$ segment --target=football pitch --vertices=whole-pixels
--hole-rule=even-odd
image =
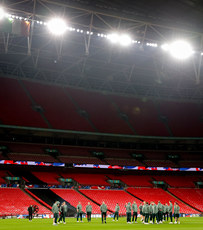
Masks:
[[[125,230],[130,229],[164,229],[177,230],[175,229],[198,230],[203,229],[203,218],[199,217],[191,217],[193,218],[187,217],[189,218],[181,218],[181,224],[170,224],[167,222],[157,225],[158,224],[151,225],[153,224],[146,225],[142,224],[138,219],[138,223],[128,224],[126,222],[126,218],[120,218],[118,222],[114,222],[111,218],[107,218],[107,224],[102,224],[100,219],[92,219],[92,223],[88,223],[85,218],[83,223],[77,223],[75,218],[67,218],[66,224],[60,224],[56,226],[52,226],[53,220],[51,219],[33,219],[32,223],[25,219],[0,219],[0,230],[8,230],[12,229],[19,230],[25,229],[26,230],[36,230],[61,229],[66,230],[64,229],[71,230],[91,230],[95,229],[99,230],[108,229],[117,229],[115,230],[121,229]]]

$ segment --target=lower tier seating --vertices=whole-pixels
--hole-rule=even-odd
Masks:
[[[128,188],[127,191],[139,198],[148,202],[153,201],[156,203],[160,200],[162,204],[169,203],[167,202],[172,201],[173,205],[177,201],[180,206],[180,212],[183,213],[192,213],[194,214],[199,213],[199,212],[185,204],[172,196],[161,188]]]
[[[203,189],[188,189],[178,188],[180,189],[175,188],[171,188],[169,189],[168,189],[171,193],[180,199],[187,203],[196,208],[202,212],[203,212]]]
[[[51,212],[46,208],[38,203],[18,188],[0,188],[0,214],[3,215],[11,215],[28,214],[27,208],[31,205],[36,205],[39,207],[39,211],[38,214],[50,214]]]
[[[85,212],[86,212],[86,207],[89,201],[92,206],[92,212],[93,214],[98,213],[100,213],[100,207],[96,204],[88,199],[84,196],[82,195],[78,192],[72,189],[52,189],[52,191],[65,200],[69,202],[72,206],[77,207],[79,201],[80,202],[81,202],[82,207],[82,211]]]
[[[138,205],[140,204],[140,200],[137,199],[122,190],[80,190],[80,192],[81,192],[88,197],[93,200],[100,204],[102,204],[103,200],[106,203],[107,207],[109,210],[114,212],[116,204],[117,203],[119,203],[120,209],[120,214],[126,214],[125,204],[128,202],[131,202],[131,204],[135,201],[137,204]]]

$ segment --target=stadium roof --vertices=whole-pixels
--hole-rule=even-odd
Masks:
[[[154,97],[172,99],[195,100],[202,100],[203,96],[202,69],[202,58],[200,54],[203,50],[203,36],[202,32],[203,10],[203,2],[199,0],[174,0],[166,1],[158,0],[126,1],[118,0],[100,0],[96,1],[90,0],[62,0],[58,1],[46,0],[25,1],[19,0],[5,0],[3,6],[11,14],[28,18],[32,21],[29,42],[26,37],[18,37],[0,32],[0,73],[4,76],[12,76],[34,80],[85,88],[123,94],[131,94],[144,97]],[[178,62],[165,55],[160,48],[146,46],[147,43],[155,43],[159,45],[177,38],[183,38],[190,41],[196,53],[194,57],[184,62]],[[69,25],[80,30],[93,32],[95,34],[77,33],[71,32],[61,38],[57,38],[50,36],[45,27],[36,22],[45,21],[56,15],[66,18]],[[130,47],[118,47],[111,44],[105,39],[94,35],[96,34],[107,34],[117,30],[127,32],[140,43]]]

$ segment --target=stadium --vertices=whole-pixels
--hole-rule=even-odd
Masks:
[[[175,229],[203,229],[203,84],[203,34],[202,29],[203,13],[203,3],[199,0],[173,0],[169,1],[153,0],[132,1],[110,0],[57,0],[3,0],[0,5],[0,195],[0,229],[34,229],[39,228],[48,229],[57,227],[64,229],[128,229],[132,228]]]

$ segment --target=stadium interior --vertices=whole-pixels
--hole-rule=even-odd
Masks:
[[[88,202],[93,206],[93,214],[100,214],[100,206],[104,200],[107,205],[109,214],[113,214],[116,203],[120,203],[120,216],[126,216],[125,203],[136,201],[137,205],[144,201],[151,201],[165,203],[178,202],[181,214],[185,216],[201,216],[203,212],[203,88],[202,62],[203,54],[202,13],[203,5],[200,0],[143,1],[129,1],[111,0],[87,1],[77,0],[60,1],[44,0],[24,1],[5,0],[1,6],[6,13],[4,19],[0,18],[0,218],[29,215],[27,209],[30,204],[38,206],[37,216],[52,216],[52,206],[55,200],[68,202],[68,216],[75,216],[78,202],[82,203],[83,213]],[[162,45],[177,39],[183,39],[190,42],[193,49],[192,56],[186,60],[176,60],[161,49]],[[66,34],[57,36],[47,31],[48,21],[53,16],[60,16],[67,21]],[[12,28],[11,32],[5,29],[2,23],[11,18],[13,28],[16,21],[21,23],[21,35]],[[124,34],[121,41],[110,33],[128,33],[130,37]],[[26,31],[22,30],[23,22],[27,23]]]

